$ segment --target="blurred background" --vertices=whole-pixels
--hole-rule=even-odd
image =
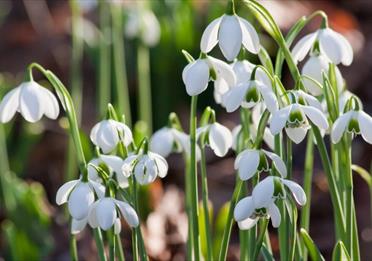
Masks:
[[[110,3],[92,0],[67,1],[61,0],[0,0],[0,97],[22,82],[27,65],[36,62],[53,71],[72,92],[80,113],[86,154],[91,157],[93,149],[89,143],[89,131],[102,115],[103,108],[98,101],[102,94],[98,90],[102,66],[107,67],[108,78],[112,80],[125,72],[113,72],[116,65],[112,46],[116,36],[124,52],[121,60],[126,62],[120,66],[126,70],[133,123],[138,119],[138,86],[143,76],[141,70],[149,61],[149,70],[147,76],[151,83],[153,131],[167,124],[168,113],[175,111],[179,116],[184,128],[188,129],[188,114],[190,98],[186,94],[181,75],[186,62],[180,50],[185,49],[195,57],[199,56],[199,42],[203,31],[210,21],[224,13],[227,1],[188,0],[117,0]],[[44,120],[35,124],[28,124],[20,116],[8,124],[0,126],[0,260],[69,260],[68,240],[69,230],[67,217],[62,207],[57,207],[55,203],[56,190],[67,180],[68,171],[66,165],[69,139],[66,133],[66,120],[62,114],[58,121]],[[352,66],[340,68],[350,90],[360,97],[364,104],[366,113],[372,114],[372,2],[367,0],[280,1],[262,0],[285,33],[301,17],[321,8],[327,13],[332,27],[346,36],[354,48],[355,58]],[[152,260],[183,260],[185,256],[185,240],[187,229],[187,220],[183,207],[184,167],[182,157],[177,155],[169,157],[170,170],[167,177],[144,189],[141,200],[144,235],[148,252]],[[324,255],[329,258],[334,245],[332,209],[327,184],[320,162],[316,160],[313,187],[310,233]],[[233,153],[221,160],[216,158],[210,152],[207,156],[210,199],[213,203],[214,237],[218,241],[224,228],[224,219],[227,210],[225,203],[230,200],[234,186]],[[355,175],[355,195],[359,234],[363,260],[372,260],[372,230],[369,188],[359,176]],[[239,121],[238,113],[228,114],[214,102],[212,87],[200,96],[199,113],[208,105],[217,110],[218,120],[232,129]],[[149,40],[136,36],[128,26],[136,21],[136,5],[144,6],[155,15],[149,23]],[[78,235],[79,254],[83,260],[93,260],[97,257],[92,234],[87,229]],[[372,147],[356,138],[353,154],[355,163],[369,170]],[[302,183],[304,144],[294,147],[295,180]],[[234,227],[228,258],[235,261],[239,258],[238,232]],[[262,31],[260,37],[262,43],[274,58],[276,51],[275,43]],[[126,256],[130,258],[130,235],[128,227],[122,234]],[[238,4],[236,9],[240,15],[257,24],[242,5]],[[138,58],[138,49],[145,47],[149,55],[144,64]],[[317,29],[321,21],[317,19],[304,29],[304,34]],[[271,234],[273,250],[277,252],[278,244],[274,229]],[[287,88],[292,88],[289,74],[285,69],[284,80]],[[102,63],[102,45],[106,46],[107,63]],[[118,22],[114,37],[109,27]],[[110,5],[104,13],[100,9],[103,3]],[[217,57],[222,57],[217,48],[211,53]],[[116,97],[114,91],[110,100],[115,103]],[[257,57],[251,57],[251,62],[258,63]],[[41,75],[35,75],[36,80],[42,80]]]

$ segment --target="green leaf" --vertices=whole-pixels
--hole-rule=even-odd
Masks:
[[[337,119],[338,115],[338,101],[336,100],[335,93],[327,77],[323,72],[323,90],[327,105],[328,110],[332,121],[333,122]]]
[[[332,261],[340,261],[340,260],[344,261],[351,260],[351,259],[349,255],[343,242],[342,241],[338,241],[333,250],[332,257]]]
[[[353,171],[354,171],[358,174],[359,174],[362,179],[369,185],[367,186],[372,186],[372,177],[370,173],[368,171],[361,167],[357,165],[353,164],[351,167]]]
[[[270,56],[266,50],[266,49],[261,46],[261,47],[258,54],[259,59],[261,63],[268,71],[272,76],[274,73],[274,68]]]
[[[195,61],[195,60],[190,53],[189,54],[186,50],[182,50],[182,53],[188,62],[191,63],[194,61]]]
[[[263,244],[261,248],[261,254],[263,257],[265,261],[273,261],[275,260],[273,256],[270,252],[265,244]]]
[[[230,206],[230,202],[226,202],[221,208],[218,213],[216,217],[216,221],[214,229],[214,235],[213,250],[214,250],[213,254],[215,259],[217,260],[219,255],[220,248],[224,232],[228,219],[228,215]]]
[[[205,222],[204,218],[205,214],[202,202],[200,202],[199,205],[199,214],[198,221],[200,230],[201,246],[201,250],[204,257],[207,257],[207,231],[205,226]],[[208,207],[209,220],[210,224],[213,219],[213,207],[211,202],[209,202]]]
[[[301,228],[300,232],[303,240],[307,249],[312,260],[316,261],[325,260],[323,256],[321,254],[319,250],[308,233],[305,229]]]

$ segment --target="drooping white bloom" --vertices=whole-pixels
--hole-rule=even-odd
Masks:
[[[207,143],[218,157],[222,157],[225,156],[229,149],[231,148],[232,144],[232,135],[229,129],[222,125],[216,122],[213,123],[199,128],[198,127],[197,134],[198,139],[202,135],[206,135],[206,141]]]
[[[238,171],[240,179],[245,181],[253,177],[257,173],[259,173],[263,171],[267,172],[271,170],[273,165],[279,173],[282,177],[286,177],[287,173],[286,165],[280,157],[274,153],[262,149],[260,150],[251,149],[247,149],[238,154],[234,164],[234,168]],[[272,161],[272,165],[269,164],[268,158]]]
[[[331,132],[331,138],[333,143],[338,143],[342,137],[345,132],[351,133],[356,135],[360,134],[366,142],[372,144],[372,117],[367,114],[361,110],[351,110],[341,115],[334,123]]]
[[[88,182],[84,182],[80,179],[76,180],[73,180],[66,183],[59,188],[56,195],[56,203],[59,205],[63,204],[67,202],[69,212],[73,219],[80,221],[87,218],[89,211],[90,206],[93,204],[96,194],[98,198],[103,197],[105,192],[105,188],[100,184],[92,180],[88,180]]]
[[[182,78],[185,85],[188,95],[193,96],[198,95],[207,89],[208,83],[211,79],[217,82],[223,81],[229,86],[233,86],[236,82],[236,78],[233,70],[230,65],[218,59],[209,56],[205,58],[200,58],[188,64],[184,69],[182,73]],[[210,73],[213,72],[213,74]]]
[[[88,222],[93,229],[98,227],[106,231],[114,226],[114,230],[115,234],[120,233],[121,228],[120,219],[120,215],[125,219],[129,226],[133,227],[137,227],[139,225],[139,221],[138,216],[135,210],[128,203],[108,197],[103,197],[95,202],[90,209]]]
[[[245,230],[252,228],[258,221],[260,217],[267,217],[271,218],[272,226],[278,228],[281,222],[281,215],[279,210],[275,203],[276,200],[280,198],[285,199],[287,195],[283,189],[283,184],[289,189],[293,197],[298,204],[302,206],[306,203],[306,195],[302,188],[295,182],[278,177],[268,176],[256,185],[252,192],[252,196],[245,197],[238,202],[234,210],[234,217],[237,222],[240,229]]]
[[[125,159],[122,167],[122,171],[124,175],[128,178],[130,175],[134,174],[136,180],[139,184],[144,185],[148,184],[154,181],[158,175],[161,178],[163,178],[167,175],[168,169],[168,164],[166,160],[160,155],[154,152],[148,151],[147,154],[132,155]]]
[[[104,153],[108,153],[115,149],[120,141],[126,146],[130,145],[133,141],[132,133],[128,126],[123,123],[110,119],[107,120],[104,120],[96,124],[92,129],[90,134],[90,138],[93,143],[100,148],[101,148]]]
[[[232,61],[238,54],[243,44],[246,49],[252,53],[257,54],[259,51],[260,46],[258,34],[252,25],[246,20],[236,15],[228,15],[226,14],[212,21],[207,27],[203,33],[200,44],[200,48],[202,52],[207,53],[211,51],[218,42],[221,51],[227,60]]]
[[[33,123],[39,121],[44,114],[47,118],[55,119],[59,116],[59,107],[58,102],[56,98],[51,91],[43,87],[34,81],[29,81],[21,84],[15,88],[5,95],[0,104],[0,122],[3,123],[9,122],[12,119],[16,112],[18,112],[28,121]]]
[[[305,137],[310,126],[309,120],[314,124],[321,130],[327,130],[329,126],[326,118],[321,110],[321,104],[313,97],[303,92],[299,91],[293,96],[296,96],[296,102],[289,105],[273,113],[270,124],[270,130],[273,135],[278,134],[284,127],[287,134],[290,139],[297,144],[301,142]]]
[[[353,52],[352,48],[350,44],[345,37],[340,34],[329,28],[322,29],[318,29],[317,31],[307,35],[302,38],[294,47],[292,51],[292,55],[295,62],[302,61],[312,48],[313,49],[316,42],[319,43],[319,52],[335,64],[341,63],[346,66],[350,65],[353,59]]]
[[[269,111],[272,112],[276,111],[278,108],[278,104],[274,93],[272,87],[271,81],[265,72],[259,68],[258,68],[255,75],[255,79],[245,82],[243,82],[235,86],[230,89],[223,95],[222,100],[222,105],[226,108],[227,112],[232,112],[236,110],[241,106],[245,108],[251,108],[255,106],[260,102],[264,102]]]
[[[329,65],[331,62],[326,56],[322,55],[316,55],[312,54],[302,69],[302,74],[312,78],[322,85],[323,81],[322,73],[325,72],[328,76],[329,70]],[[317,96],[323,94],[322,89],[315,83],[311,79],[304,78],[303,80],[304,86],[311,94]],[[344,87],[344,81],[340,71],[337,66],[335,68],[335,73],[337,84],[337,88],[340,93]]]
[[[160,23],[155,15],[151,10],[143,8],[129,8],[128,18],[125,25],[125,33],[128,38],[134,38],[136,37],[142,40],[147,46],[152,47],[156,45],[159,41],[161,33]]]

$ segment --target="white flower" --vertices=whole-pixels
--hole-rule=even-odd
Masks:
[[[323,29],[318,29],[317,31],[307,35],[302,38],[294,47],[292,51],[292,55],[295,62],[302,61],[309,51],[314,48],[315,43],[318,42],[319,44],[319,52],[335,64],[341,63],[344,65],[350,65],[353,59],[353,52],[352,48],[350,44],[345,37],[340,34],[329,28],[325,28]]]
[[[230,65],[218,59],[208,56],[205,58],[200,58],[188,64],[184,69],[182,73],[182,78],[185,85],[188,95],[193,96],[198,95],[207,89],[208,83],[211,79],[217,82],[224,80],[229,87],[235,85],[236,79],[235,75]],[[211,71],[213,73],[211,76]]]
[[[322,85],[323,85],[323,78],[322,74],[324,71],[328,76],[329,70],[329,65],[331,62],[323,55],[311,55],[310,57],[302,69],[302,74],[308,76],[312,78]],[[313,95],[317,96],[323,94],[322,89],[315,83],[312,80],[304,78],[303,82],[306,89],[308,91]],[[344,85],[344,81],[340,71],[337,66],[335,68],[335,73],[337,84],[337,88],[340,93],[343,89]]]
[[[202,52],[207,53],[211,51],[218,42],[221,51],[227,60],[232,61],[238,54],[240,50],[242,45],[249,51],[256,54],[258,53],[260,47],[258,34],[252,25],[246,20],[236,15],[229,15],[225,14],[211,22],[204,31],[201,39],[200,48]]]
[[[115,234],[120,233],[121,228],[120,219],[120,215],[124,217],[129,226],[133,227],[137,227],[139,224],[139,220],[136,211],[128,203],[108,197],[105,197],[98,200],[94,203],[90,209],[88,222],[93,229],[98,227],[106,231],[114,226],[114,230]]]
[[[302,95],[299,100],[295,103],[289,105],[273,113],[270,124],[270,130],[273,135],[278,134],[284,127],[287,134],[290,139],[297,144],[301,142],[305,137],[309,128],[310,128],[309,120],[314,124],[321,130],[327,130],[329,126],[326,118],[322,112],[320,103],[315,99],[302,99],[301,97],[307,96],[308,98],[312,97],[302,92]],[[310,105],[301,105],[305,103]]]
[[[88,177],[89,179],[94,181],[98,183],[102,183],[102,179],[100,178],[96,169],[92,166],[90,165],[99,166],[104,163],[100,158],[92,158],[88,163],[87,167]]]
[[[90,206],[93,204],[95,198],[95,194],[99,197],[97,198],[103,197],[105,192],[105,188],[100,184],[92,180],[88,180],[88,182],[84,182],[80,179],[78,180],[73,180],[66,183],[59,188],[56,195],[56,203],[59,205],[63,204],[67,202],[69,212],[73,219],[80,221],[87,218]]]
[[[127,146],[133,142],[133,137],[131,131],[128,126],[123,123],[110,119],[108,120],[104,120],[96,124],[92,129],[90,134],[90,138],[93,143],[97,146],[101,148],[104,153],[108,153],[115,149],[120,141],[126,146]]]
[[[128,19],[125,26],[125,33],[128,38],[133,38],[137,37],[141,39],[143,43],[150,47],[154,46],[158,43],[160,38],[161,30],[159,22],[154,13],[150,10],[142,8],[137,8],[129,10]]]
[[[9,122],[12,119],[16,112],[19,112],[26,120],[30,122],[34,122],[39,121],[44,114],[47,118],[55,119],[59,116],[59,107],[58,102],[52,92],[33,81],[29,81],[21,84],[6,94],[0,104],[0,122],[3,123]]]
[[[201,137],[201,135],[205,134],[207,143],[218,157],[222,157],[225,156],[229,149],[231,148],[232,144],[232,135],[229,129],[222,125],[216,122],[212,123],[197,129],[197,137]]]
[[[245,197],[238,202],[234,210],[234,217],[237,222],[240,229],[245,230],[252,228],[258,221],[260,217],[270,217],[272,222],[273,227],[279,227],[281,220],[281,215],[279,210],[275,203],[276,199],[286,197],[282,186],[285,185],[290,191],[297,203],[302,206],[306,203],[306,195],[302,188],[295,182],[281,178],[271,176],[270,175],[256,185],[252,192],[252,196]]]
[[[272,87],[270,80],[264,71],[259,68],[256,71],[255,80],[251,80],[246,82],[243,82],[233,87],[223,95],[222,100],[222,105],[226,108],[227,112],[233,112],[241,106],[245,108],[251,108],[258,104],[259,102],[263,101],[270,112],[275,112],[278,108],[278,104],[274,93]]]
[[[161,179],[166,176],[168,171],[168,165],[166,160],[160,155],[156,153],[148,151],[147,154],[132,155],[125,159],[122,167],[122,171],[125,176],[128,177],[134,173],[136,180],[139,184],[144,185],[148,184],[154,181],[158,175]]]
[[[274,153],[262,149],[260,150],[251,149],[247,149],[238,154],[233,167],[238,170],[239,176],[241,180],[247,180],[253,177],[257,173],[259,173],[263,171],[268,172],[272,167],[269,163],[267,157],[272,160],[272,164],[282,177],[286,177],[287,173],[286,165],[280,157]]]
[[[332,128],[331,137],[333,143],[338,143],[342,137],[345,132],[351,133],[356,135],[360,134],[366,142],[372,144],[372,117],[367,114],[361,110],[350,110],[340,116],[334,123]]]

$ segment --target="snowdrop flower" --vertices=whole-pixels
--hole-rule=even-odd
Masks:
[[[73,180],[66,183],[59,188],[56,195],[56,202],[59,206],[67,202],[69,212],[73,219],[80,221],[87,218],[89,211],[90,206],[93,204],[95,197],[95,193],[99,198],[104,196],[105,190],[104,186],[92,180],[85,182],[80,179],[76,180]]]
[[[258,34],[252,25],[246,20],[234,14],[230,15],[226,14],[212,21],[207,27],[203,33],[200,44],[200,48],[202,52],[207,53],[211,51],[216,45],[218,43],[221,50],[223,54],[228,61],[232,61],[238,54],[240,50],[242,45],[249,51],[252,53],[257,54],[259,51],[260,46]]]
[[[318,44],[320,54],[322,55],[335,64],[341,63],[346,66],[350,65],[353,59],[353,52],[352,48],[350,44],[345,37],[340,34],[329,28],[324,28],[322,29],[318,29],[317,31],[307,35],[300,40],[294,47],[292,51],[292,55],[295,62],[302,61],[312,48],[313,50],[317,42]]]
[[[270,124],[270,130],[273,135],[278,134],[284,127],[287,134],[290,139],[297,144],[301,142],[305,137],[310,126],[309,120],[319,128],[324,131],[328,129],[329,126],[326,118],[321,110],[321,104],[313,97],[303,92],[297,92],[297,95],[301,93],[301,96],[297,96],[297,101],[273,113]]]
[[[215,80],[218,82],[224,80],[229,87],[235,85],[236,79],[235,75],[230,65],[218,59],[214,58],[210,56],[206,56],[206,57],[198,59],[188,64],[184,69],[182,73],[182,78],[185,85],[188,95],[193,96],[198,95],[207,89],[208,83],[210,79]]]
[[[326,73],[328,75],[330,63],[331,63],[328,58],[321,54],[317,55],[312,54],[302,69],[302,74],[312,78],[322,85],[323,79],[322,72]],[[311,94],[317,96],[323,94],[322,89],[315,83],[311,79],[304,78],[303,80],[304,86]],[[336,66],[335,69],[335,73],[337,84],[338,91],[341,92],[344,87],[344,81],[340,71]]]
[[[283,185],[287,187],[298,204],[302,206],[306,204],[306,195],[302,188],[295,182],[278,177],[268,176],[257,184],[252,191],[252,196],[245,197],[238,202],[234,210],[234,217],[237,222],[240,229],[245,230],[252,228],[258,221],[260,217],[267,217],[271,218],[272,226],[278,228],[281,222],[281,215],[279,210],[275,203],[278,198],[286,199],[286,195],[284,190]]]
[[[372,144],[372,117],[367,114],[361,110],[351,110],[341,115],[334,123],[331,132],[331,139],[333,143],[338,143],[342,137],[345,132],[351,133],[356,135],[360,134],[366,142]]]
[[[225,156],[229,149],[231,148],[232,144],[232,135],[229,129],[222,125],[216,122],[213,123],[202,127],[201,127],[197,129],[197,135],[198,139],[204,135],[206,135],[205,136],[206,145],[207,143],[218,157],[222,157]]]
[[[232,112],[236,110],[241,106],[245,108],[251,108],[258,104],[259,102],[263,101],[270,112],[275,112],[278,108],[278,104],[274,93],[272,89],[271,81],[268,77],[264,71],[259,68],[256,71],[254,81],[253,79],[247,82],[241,83],[233,87],[223,95],[222,100],[222,105],[226,108],[227,112]]]
[[[107,120],[104,120],[96,124],[92,129],[90,134],[90,138],[93,143],[97,146],[101,148],[104,153],[108,153],[115,149],[120,141],[126,146],[130,145],[133,141],[132,133],[128,126],[123,123],[110,119]]]
[[[287,171],[285,164],[281,158],[277,154],[262,149],[260,150],[251,149],[247,149],[238,154],[234,164],[234,168],[238,171],[240,179],[244,181],[249,179],[253,177],[257,173],[259,173],[263,171],[267,172],[271,170],[272,168],[269,163],[267,157],[272,161],[272,164],[282,177],[286,177]]]
[[[59,114],[59,107],[58,102],[56,98],[51,91],[43,87],[34,81],[27,81],[29,82],[24,82],[6,94],[0,104],[0,123],[7,123],[12,119],[16,112],[18,112],[28,121],[33,123],[39,121],[43,115],[51,119],[56,119]]]
[[[167,175],[168,169],[168,165],[166,160],[160,155],[149,150],[146,154],[132,155],[125,159],[122,167],[122,171],[124,175],[128,178],[130,175],[134,174],[136,179],[140,185],[144,185],[148,184],[154,181],[158,175],[161,178],[163,178]]]
[[[136,37],[142,39],[143,43],[150,47],[154,46],[159,42],[161,31],[160,24],[154,13],[151,10],[143,8],[136,8],[129,11],[128,19],[125,26],[125,33],[127,37],[132,39]]]
[[[120,215],[125,219],[129,226],[133,227],[137,227],[139,224],[139,219],[137,214],[133,208],[128,203],[108,197],[103,197],[95,202],[90,209],[89,214],[88,222],[93,229],[98,227],[106,231],[114,226],[114,233],[119,235],[121,228],[120,219]]]

